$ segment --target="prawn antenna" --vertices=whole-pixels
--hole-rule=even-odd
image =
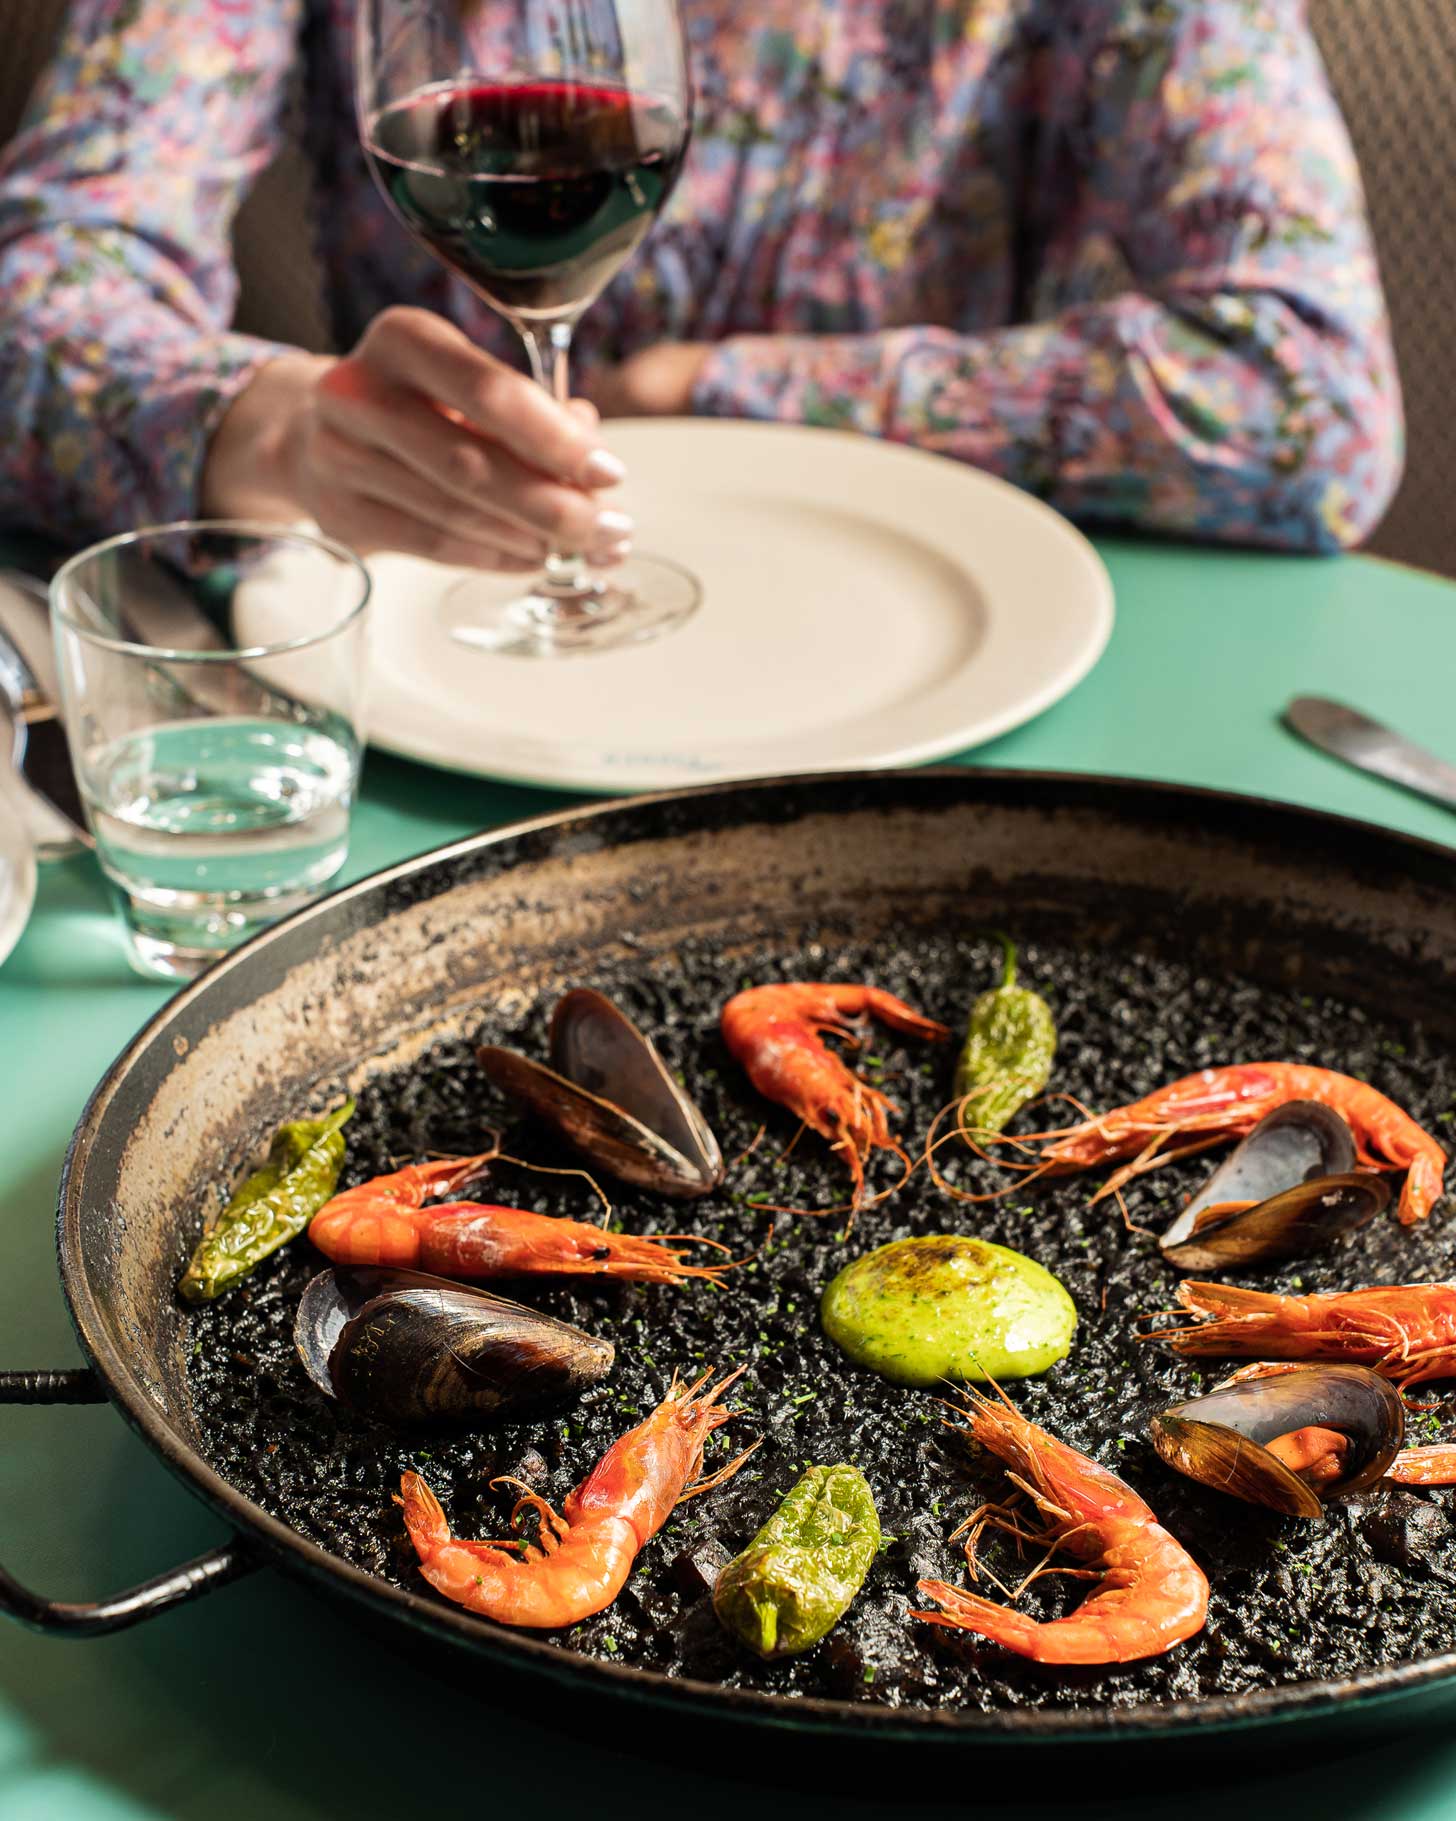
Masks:
[[[606,1223],[613,1219],[615,1212],[613,1204],[596,1179],[589,1171],[579,1167],[547,1166],[497,1152],[496,1161],[514,1165],[533,1173],[577,1177],[585,1181],[602,1204],[606,1212],[602,1230],[610,1230]]]
[[[753,1137],[746,1147],[732,1160],[728,1167],[730,1171],[735,1169],[749,1158],[758,1147],[766,1133],[766,1124],[760,1123]]]
[[[765,1438],[760,1436],[734,1458],[711,1474],[694,1482],[683,1491],[679,1498],[679,1503],[714,1489],[735,1475],[762,1444]]]

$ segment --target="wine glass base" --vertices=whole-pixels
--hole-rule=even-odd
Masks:
[[[691,573],[666,559],[639,555],[609,570],[586,595],[562,597],[537,583],[522,584],[519,578],[481,574],[463,580],[450,590],[440,608],[441,621],[452,638],[467,647],[497,655],[530,658],[556,658],[602,652],[651,641],[673,631],[695,612],[703,598],[700,584]]]

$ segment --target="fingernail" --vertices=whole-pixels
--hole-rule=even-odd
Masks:
[[[606,566],[621,562],[630,554],[632,547],[631,539],[614,539],[609,543],[593,545],[587,553],[587,559],[590,564],[597,566]]]
[[[583,475],[585,483],[592,486],[602,486],[618,484],[625,479],[626,469],[623,463],[606,449],[597,449],[590,457],[585,465]]]
[[[628,537],[635,528],[634,521],[628,514],[615,510],[607,509],[598,513],[593,527],[597,539],[622,539]]]

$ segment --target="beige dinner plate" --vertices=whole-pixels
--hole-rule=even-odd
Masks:
[[[6,790],[0,788],[0,963],[6,958],[23,932],[29,917],[36,891],[36,866],[32,842]]]
[[[831,768],[886,767],[942,758],[1007,731],[1051,705],[1084,677],[1104,648],[1113,622],[1113,591],[1103,563],[1084,537],[1050,508],[1005,483],[937,455],[837,431],[676,418],[612,425],[607,440],[629,467],[620,503],[637,519],[636,548],[682,563],[701,579],[704,602],[690,621],[656,642],[554,661],[493,655],[464,647],[447,632],[444,602],[461,572],[400,555],[374,557],[369,738],[380,748],[452,769],[543,786],[614,792]],[[248,636],[279,635],[288,606],[272,589],[250,605]]]

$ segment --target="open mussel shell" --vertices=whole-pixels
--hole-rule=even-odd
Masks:
[[[302,1295],[295,1322],[295,1345],[308,1375],[323,1393],[378,1421],[403,1426],[494,1418],[573,1396],[604,1378],[613,1366],[614,1345],[553,1318],[485,1290],[405,1270],[361,1266],[330,1269],[313,1278]]]
[[[1254,1205],[1223,1211],[1216,1206],[1206,1211],[1190,1239],[1171,1245],[1166,1234],[1160,1243],[1165,1258],[1181,1271],[1211,1272],[1259,1262],[1301,1256],[1321,1249],[1369,1221],[1389,1203],[1391,1190],[1386,1180],[1369,1172],[1353,1172],[1306,1182]]]
[[[611,1001],[592,989],[573,989],[555,1006],[550,1031],[550,1067],[495,1045],[477,1049],[477,1057],[490,1082],[560,1134],[588,1159],[620,1179],[677,1199],[707,1195],[721,1184],[725,1171],[717,1141],[702,1114],[667,1069],[654,1045]]]
[[[1209,1178],[1160,1239],[1163,1255],[1180,1270],[1207,1272],[1317,1251],[1372,1218],[1390,1201],[1389,1187],[1379,1175],[1356,1170],[1356,1145],[1347,1123],[1332,1109],[1313,1101],[1290,1101],[1263,1119]]]
[[[1203,1397],[1176,1405],[1152,1420],[1151,1437],[1159,1456],[1176,1470],[1219,1491],[1294,1516],[1318,1518],[1323,1502],[1359,1491],[1383,1476],[1401,1447],[1404,1435],[1404,1409],[1398,1393],[1386,1379],[1362,1366],[1318,1365],[1228,1384]],[[1316,1488],[1269,1449],[1269,1444],[1310,1429],[1334,1432],[1346,1440],[1337,1475]]]

